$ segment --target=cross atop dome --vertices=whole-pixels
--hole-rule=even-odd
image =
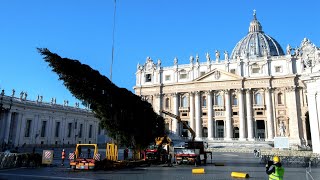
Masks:
[[[256,11],[254,8],[253,13],[253,19],[250,24],[249,29],[249,33],[256,32],[262,32],[262,27],[259,21],[257,20],[256,15]]]

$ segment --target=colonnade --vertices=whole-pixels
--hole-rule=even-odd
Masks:
[[[236,107],[232,103],[232,94],[236,94],[237,100],[238,116],[239,140],[254,140],[255,125],[254,123],[253,106],[257,106],[253,103],[254,97],[252,89],[226,89],[228,90],[214,91],[213,90],[207,91],[202,91],[188,92],[189,123],[190,127],[195,131],[197,139],[206,138],[211,139],[216,138],[215,127],[218,120],[224,120],[224,140],[230,140],[233,138],[233,107]],[[274,137],[274,123],[272,93],[270,88],[266,88],[264,92],[264,100],[261,106],[266,112],[266,136],[267,140],[272,140]],[[179,102],[180,96],[185,93],[173,93],[173,113],[178,115],[180,114],[179,107],[180,107]],[[176,119],[173,119],[172,131],[180,136],[179,123]],[[205,93],[206,101],[207,117],[202,113],[202,97]],[[203,137],[203,118],[207,118],[207,131],[208,129],[207,137]],[[224,104],[217,105],[214,99],[218,94],[222,95]],[[224,112],[224,116],[220,116],[216,117],[215,111],[219,111]]]

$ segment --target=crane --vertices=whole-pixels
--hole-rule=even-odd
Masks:
[[[181,123],[188,129],[191,134],[192,138],[191,141],[194,142],[195,140],[195,133],[193,129],[184,121],[181,120],[180,116],[174,114],[170,112],[164,110],[160,110],[160,113],[163,113],[167,115],[176,119]]]

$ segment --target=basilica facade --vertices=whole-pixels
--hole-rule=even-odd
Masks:
[[[319,144],[319,117],[309,121],[310,114],[309,107],[314,105],[315,97],[311,102],[307,95],[308,90],[307,84],[311,82],[313,70],[320,62],[320,50],[309,39],[304,38],[299,46],[294,48],[288,45],[284,51],[277,41],[262,30],[262,26],[254,13],[253,19],[250,23],[248,34],[237,43],[231,53],[215,50],[213,58],[208,52],[202,62],[198,55],[189,57],[189,64],[179,64],[178,58],[174,58],[172,67],[161,67],[161,60],[153,61],[149,56],[143,65],[137,65],[135,93],[153,105],[154,110],[164,116],[167,129],[179,136],[190,137],[188,131],[175,119],[159,112],[163,110],[169,111],[181,117],[196,133],[196,139],[204,139],[210,141],[218,140],[229,141],[273,141],[275,137],[288,137],[290,145],[298,146]],[[317,136],[317,142],[314,138],[310,136]],[[317,125],[317,130],[312,127]]]

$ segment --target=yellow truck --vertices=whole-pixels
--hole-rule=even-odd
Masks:
[[[75,152],[69,154],[70,163],[70,167],[71,169],[88,170],[94,169],[97,161],[100,161],[100,155],[98,152],[98,148],[97,144],[78,144],[77,143]],[[91,153],[92,151],[91,149],[93,149],[93,154]]]
[[[69,154],[70,166],[71,169],[78,170],[83,170],[102,169],[106,169],[106,167],[121,166],[118,164],[122,164],[118,161],[118,152],[117,145],[116,145],[112,143],[107,143],[106,146],[106,158],[102,160],[100,155],[98,152],[98,148],[97,144],[77,144],[74,152]]]

